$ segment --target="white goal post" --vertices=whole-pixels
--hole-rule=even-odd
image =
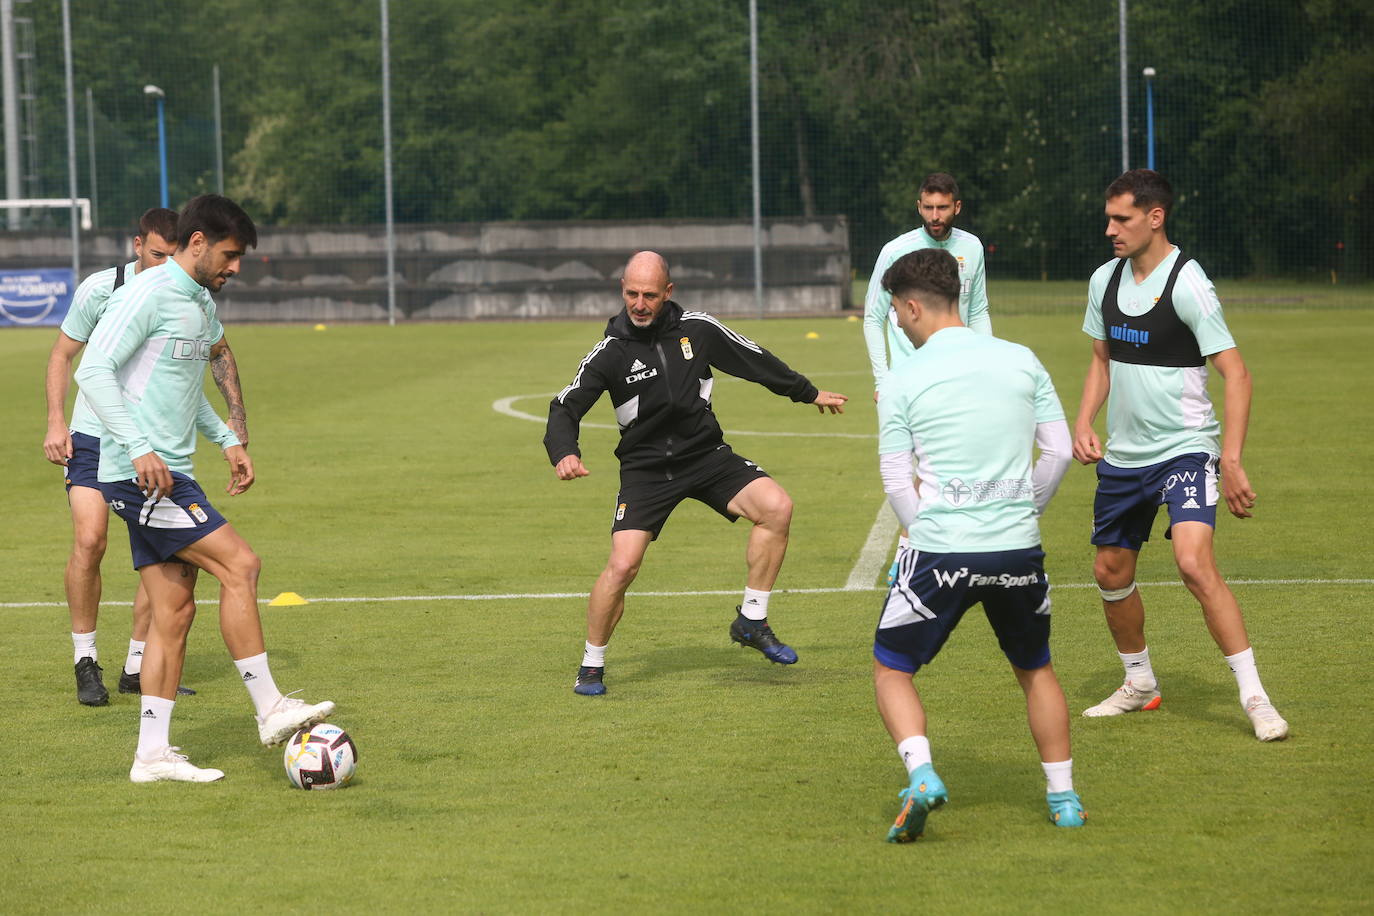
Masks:
[[[18,209],[33,208],[70,209],[73,202],[71,198],[14,199],[0,199],[0,210],[5,210],[11,213]],[[90,198],[82,197],[75,200],[80,210],[80,227],[84,232],[92,229]]]

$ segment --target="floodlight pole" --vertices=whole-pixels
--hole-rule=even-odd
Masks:
[[[92,89],[88,85],[86,93],[88,140],[88,157],[90,184],[91,218],[93,225],[98,217],[98,192],[96,160],[95,122]]]
[[[144,93],[155,98],[157,106],[158,139],[160,174],[160,195],[161,207],[169,208],[169,197],[167,155],[164,105],[165,101],[165,92],[157,86],[145,84]]]
[[[1155,170],[1155,138],[1153,93],[1152,86],[1156,71],[1154,67],[1146,67],[1143,71],[1146,83],[1147,144],[1147,168]]]
[[[213,64],[212,73],[216,174],[216,181],[217,193],[223,197],[224,191],[224,178],[221,99],[220,84],[220,69],[218,64]]]
[[[0,66],[3,70],[0,92],[3,96],[3,121],[6,186],[5,198],[14,199],[22,197],[17,92],[17,73],[14,43],[13,0],[0,0]],[[8,207],[7,211],[8,227],[11,231],[19,229],[22,223],[22,216],[18,208]]]
[[[396,321],[395,235],[394,219],[392,156],[391,94],[389,44],[389,23],[388,0],[380,0],[381,34],[382,97],[383,107],[384,177],[385,216],[386,232],[387,298],[388,324],[394,326]]]
[[[758,91],[758,45],[757,0],[750,0],[749,6],[750,22],[750,84],[751,132],[754,282],[756,306],[760,318],[764,317],[762,262],[761,196],[760,181],[760,137]]]
[[[1121,154],[1121,167],[1123,173],[1129,169],[1128,82],[1127,25],[1127,0],[1118,0],[1119,8],[1119,59]]]
[[[72,267],[74,279],[80,279],[80,232],[77,169],[75,117],[70,6],[69,0],[62,0],[63,41],[64,49],[66,126],[72,251]]]

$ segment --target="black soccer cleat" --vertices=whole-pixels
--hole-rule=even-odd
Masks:
[[[579,666],[578,672],[573,689],[576,694],[587,696],[599,696],[606,694],[606,688],[603,681],[605,667],[597,667]]]
[[[84,657],[75,663],[75,674],[78,700],[81,704],[89,706],[103,706],[108,704],[108,692],[102,682],[102,669],[93,658]]]
[[[135,673],[131,674],[122,669],[118,685],[118,692],[122,694],[141,694],[141,673]],[[176,692],[178,696],[189,696],[197,694],[194,689],[179,685]]]
[[[740,645],[757,649],[771,662],[787,665],[796,663],[798,659],[797,653],[790,647],[780,641],[773,632],[766,619],[759,621],[750,620],[737,612],[737,616],[730,626],[730,638]]]

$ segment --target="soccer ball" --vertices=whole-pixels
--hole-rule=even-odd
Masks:
[[[357,750],[352,738],[340,727],[325,722],[299,730],[287,743],[284,753],[284,764],[287,775],[293,785],[302,789],[331,789],[346,786],[353,776],[356,768]]]

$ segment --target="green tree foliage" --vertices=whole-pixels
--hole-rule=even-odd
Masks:
[[[931,170],[952,171],[964,189],[964,224],[991,245],[990,269],[1003,275],[1079,277],[1109,255],[1102,241],[1101,191],[1121,168],[1116,6],[1099,0],[909,0],[759,0],[764,213],[770,216],[846,213],[857,267],[863,270],[886,238],[913,225],[916,187]],[[747,217],[751,207],[747,4],[740,0],[392,0],[390,21],[396,216],[406,222],[525,219]],[[155,111],[141,89],[148,82],[166,89],[173,197],[178,201],[215,186],[210,67],[222,71],[227,189],[266,224],[375,223],[383,218],[379,11],[375,0],[221,0],[212,7],[179,0],[72,0],[83,194],[87,183],[84,89],[94,95],[102,224],[127,223],[156,198]],[[1267,0],[1130,3],[1131,164],[1145,160],[1143,65],[1156,67],[1157,159],[1179,193],[1171,235],[1217,274],[1372,272],[1374,15],[1370,2]],[[59,4],[39,0],[17,6],[33,15],[38,42],[39,183],[47,196],[66,193],[66,161]]]

